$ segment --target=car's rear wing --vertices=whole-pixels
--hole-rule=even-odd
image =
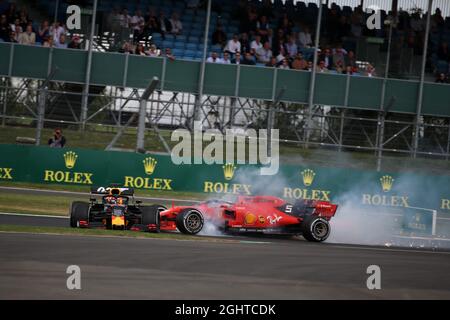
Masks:
[[[111,193],[115,194],[114,193],[126,196],[133,196],[134,194],[134,189],[132,188],[117,187],[113,186],[108,186],[110,187],[91,187],[90,193],[93,194],[106,195]]]

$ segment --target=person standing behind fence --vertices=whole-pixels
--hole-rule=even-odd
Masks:
[[[62,131],[60,128],[56,128],[54,131],[54,135],[48,141],[48,143],[49,147],[62,148],[66,144],[66,140],[64,136],[62,135]]]

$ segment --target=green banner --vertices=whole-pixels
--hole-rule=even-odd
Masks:
[[[276,176],[261,176],[257,165],[226,164],[222,165],[174,165],[169,156],[126,152],[104,151],[12,145],[0,145],[0,181],[9,181],[39,183],[51,183],[93,186],[117,183],[138,189],[161,190],[169,192],[178,191],[201,192],[219,196],[226,194],[268,194],[280,196],[289,199],[317,199],[375,207],[384,206],[426,208],[450,213],[450,175],[435,176],[426,174],[381,172],[299,165],[281,165]]]

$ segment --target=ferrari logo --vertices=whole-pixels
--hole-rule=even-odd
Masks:
[[[254,224],[256,220],[256,216],[253,214],[251,213],[249,213],[245,215],[245,223],[248,224]]]

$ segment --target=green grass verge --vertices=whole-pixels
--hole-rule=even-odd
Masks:
[[[0,212],[5,212],[31,214],[37,214],[61,216],[68,216],[70,206],[73,201],[89,201],[89,196],[60,194],[53,195],[24,193],[20,191],[9,191],[0,193]],[[152,204],[156,202],[166,206],[171,206],[172,202],[171,199],[184,200],[202,200],[208,196],[205,194],[180,192],[154,191],[154,192],[145,191],[135,193],[138,196],[164,198],[168,199],[167,201],[161,200],[157,201],[143,200],[143,204]],[[85,187],[56,185],[49,185],[18,183],[9,183],[1,182],[0,186],[37,189],[44,189],[62,191],[89,192],[89,189]]]
[[[64,227],[46,227],[14,225],[0,225],[0,232],[16,232],[31,233],[52,234],[71,235],[104,236],[124,237],[141,238],[155,238],[164,239],[187,240],[210,240],[212,239],[194,236],[190,236],[177,233],[153,233],[141,232],[125,231],[113,230],[91,229],[83,229]]]

